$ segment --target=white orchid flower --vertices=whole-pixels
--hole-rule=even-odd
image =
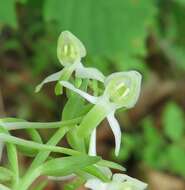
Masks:
[[[81,62],[81,59],[86,56],[86,50],[82,42],[70,32],[68,31],[63,31],[60,35],[58,40],[57,51],[57,56],[61,64],[64,68],[60,71],[49,76],[42,81],[36,88],[36,92],[40,91],[40,90],[44,84],[55,81],[62,80],[68,80],[74,71],[76,76],[76,77],[83,78],[94,79],[99,81],[104,82],[104,75],[98,70],[94,68],[85,68]]]
[[[92,178],[86,181],[85,187],[90,188],[92,190],[126,190],[145,190],[147,188],[147,184],[140,181],[134,178],[128,176],[124,174],[114,174],[112,177],[112,181],[107,183],[101,181],[100,179],[96,178]]]
[[[95,105],[88,113],[84,118],[81,123],[77,130],[78,135],[82,138],[82,137],[86,137],[92,133],[90,141],[89,152],[90,155],[96,155],[96,131],[92,131],[96,129],[96,128],[105,117],[107,118],[114,135],[115,139],[115,154],[118,155],[119,153],[121,141],[121,132],[119,124],[114,115],[116,110],[120,108],[126,108],[126,109],[134,107],[138,99],[140,92],[142,75],[136,71],[130,71],[128,72],[122,72],[114,73],[109,76],[105,79],[105,89],[103,95],[98,97],[93,96],[85,92],[78,89],[70,83],[66,81],[61,81],[60,84],[65,87],[77,93],[86,99],[86,100]]]

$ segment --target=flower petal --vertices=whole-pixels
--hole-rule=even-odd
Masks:
[[[121,130],[118,122],[114,115],[114,112],[111,112],[107,117],[109,123],[114,135],[115,139],[115,155],[118,156],[120,150],[121,140]]]
[[[51,82],[58,81],[62,74],[63,70],[62,70],[58,72],[50,75],[46,78],[38,85],[37,86],[35,90],[35,92],[39,92],[43,86],[45,84]]]
[[[147,185],[147,184],[137,179],[136,179],[124,174],[114,174],[113,177],[113,181],[118,182],[129,182],[134,186],[136,190],[142,190],[146,189]]]
[[[98,97],[95,97],[77,88],[73,85],[70,83],[66,81],[61,81],[60,84],[65,87],[75,92],[84,98],[88,101],[93,104],[96,104],[97,100],[98,102]]]
[[[93,190],[107,190],[108,184],[109,183],[105,183],[98,179],[94,179],[96,178],[87,180],[86,184],[85,182],[85,187],[90,189]]]
[[[82,65],[84,64],[80,64],[80,65],[81,66],[77,67],[76,72],[76,77],[90,79],[94,79],[99,81],[104,82],[105,77],[99,70],[95,68],[87,67],[87,68]]]
[[[89,151],[89,155],[92,156],[96,156],[96,128],[95,128],[92,133],[90,138]]]

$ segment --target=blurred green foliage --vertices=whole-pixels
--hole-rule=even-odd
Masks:
[[[33,40],[37,43],[30,42],[34,52],[34,56],[32,62],[36,71],[41,71],[48,65],[49,61],[54,62],[57,36],[62,30],[70,30],[83,41],[87,48],[89,57],[93,57],[90,62],[93,60],[94,65],[99,58],[101,63],[96,65],[105,72],[109,70],[109,65],[104,59],[109,59],[116,62],[115,70],[128,69],[131,67],[135,67],[139,69],[146,69],[145,66],[138,57],[142,57],[146,56],[146,48],[145,43],[148,33],[148,28],[153,25],[154,16],[157,11],[154,1],[142,0],[128,0],[124,1],[120,0],[110,1],[100,0],[102,1],[86,0],[43,0],[38,3],[34,0],[21,1],[19,0],[13,0],[1,1],[1,2],[3,11],[0,11],[0,24],[1,26],[5,25],[13,27],[18,33],[26,29],[25,38],[31,39],[35,35],[39,35],[39,38]],[[46,28],[54,28],[51,33]],[[43,48],[46,52],[44,54],[40,53]],[[23,23],[27,28],[22,28]],[[22,16],[29,18],[24,20]],[[25,9],[23,13],[21,9]],[[37,15],[33,15],[35,11]]]
[[[184,113],[177,104],[173,102],[169,102],[165,107],[162,117],[163,122],[162,123],[162,129],[157,129],[154,124],[153,119],[150,117],[144,119],[142,123],[142,128],[143,132],[127,133],[123,135],[123,144],[118,160],[123,161],[129,160],[132,156],[138,161],[142,162],[151,168],[169,172],[173,174],[179,175],[185,177],[185,164],[184,166],[185,160],[185,126]]]
[[[14,31],[14,35],[6,41],[6,44],[12,45],[12,49],[20,47],[19,43],[24,45],[20,51],[26,53],[31,53],[29,64],[33,66],[34,73],[38,74],[47,68],[51,68],[50,64],[57,66],[57,62],[55,53],[56,47],[56,41],[59,34],[62,30],[69,30],[79,37],[84,43],[88,50],[88,64],[94,64],[105,73],[109,73],[110,69],[119,70],[137,69],[146,75],[149,71],[147,66],[143,61],[147,55],[146,40],[150,33],[154,33],[158,40],[159,45],[164,51],[168,58],[175,64],[181,68],[185,69],[184,63],[185,41],[184,37],[185,27],[184,21],[185,7],[183,0],[119,0],[112,0],[108,1],[104,0],[99,1],[89,0],[43,0],[39,1],[33,0],[0,0],[0,28],[2,29],[6,26],[10,26]],[[44,49],[44,53],[40,52]]]

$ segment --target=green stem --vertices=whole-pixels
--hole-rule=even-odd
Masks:
[[[14,174],[13,178],[13,182],[12,186],[16,185],[17,183],[18,185],[19,179],[19,170],[18,163],[17,152],[16,147],[15,145],[10,143],[6,143],[7,148],[7,152],[9,163],[11,169],[13,174]]]
[[[79,127],[78,126],[77,135],[80,137],[87,137],[93,130],[95,128],[100,124],[107,115],[110,112],[109,107],[104,104],[96,104],[84,117]]]
[[[28,186],[29,186],[30,186],[35,179],[32,176],[32,180],[29,180],[32,175],[32,174],[37,168],[38,167],[47,159],[51,151],[40,151],[35,158],[32,163],[26,174],[24,176],[19,182],[19,184],[13,189],[15,190],[26,190]],[[69,129],[70,128],[64,127],[66,128],[59,128],[50,139],[47,143],[47,145],[53,145],[53,146],[57,144],[63,137]],[[22,186],[22,184],[26,184],[27,186]],[[28,183],[29,181],[29,185]],[[21,189],[20,188],[21,186]]]
[[[37,168],[31,172],[28,178],[24,178],[26,179],[20,183],[16,186],[15,187],[14,189],[19,190],[27,190],[29,187],[33,182],[34,181],[38,178],[41,174],[40,168],[39,167]]]
[[[52,128],[56,128],[63,127],[76,124],[80,122],[82,118],[83,117],[79,117],[74,119],[64,121],[52,122],[42,123],[44,122],[2,122],[1,125],[2,126],[6,128],[8,130],[25,129],[25,128],[28,129],[28,128],[33,129],[33,128],[36,129],[41,129]]]
[[[66,67],[63,69],[63,73],[57,83],[55,87],[55,94],[58,95],[62,94],[63,92],[63,88],[61,84],[60,85],[60,81],[65,80],[63,81],[68,81],[72,74],[75,69],[76,68],[72,65],[68,67]]]
[[[42,144],[35,142],[22,139],[9,135],[4,134],[0,134],[0,139],[4,141],[9,143],[18,145],[33,149],[40,150],[50,151],[54,152],[61,153],[69,155],[75,155],[80,153],[71,149],[55,146]]]
[[[18,184],[19,180],[19,167],[17,153],[16,147],[15,145],[8,142],[6,144],[7,149],[7,153],[9,164],[13,174],[14,174],[13,179],[12,187],[13,186],[15,185]],[[9,135],[9,132],[7,130],[0,126],[0,135],[3,135],[5,132],[5,135]],[[2,139],[1,140],[3,143]]]

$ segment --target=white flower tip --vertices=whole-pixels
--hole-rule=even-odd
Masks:
[[[58,41],[57,50],[57,54],[58,58],[62,65],[64,65],[64,66],[68,64],[74,63],[79,60],[86,55],[86,50],[82,42],[75,36],[70,32],[68,31],[62,31],[60,35]]]
[[[40,83],[39,85],[37,85],[35,89],[35,93],[37,93],[41,90],[42,86]]]

